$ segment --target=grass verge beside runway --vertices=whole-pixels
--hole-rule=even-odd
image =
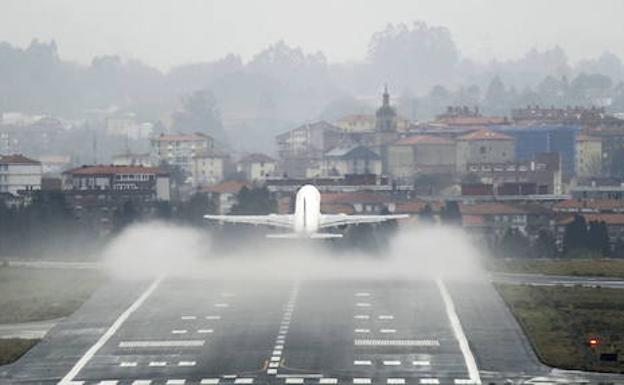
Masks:
[[[10,338],[12,339],[0,339],[0,365],[4,365],[15,361],[38,342],[38,340],[30,339]]]
[[[47,269],[1,266],[0,273],[0,324],[13,324],[27,322],[41,321],[65,317],[77,310],[106,279],[105,275],[101,272],[93,270],[61,269]],[[0,340],[0,365],[8,364],[16,360],[39,341],[34,339],[9,338]]]
[[[624,278],[624,259],[507,259],[505,260],[492,260],[487,263],[490,270],[499,272],[516,273],[534,273],[550,275],[586,276],[605,277],[617,277]]]
[[[104,273],[94,270],[48,269],[13,267],[2,266],[0,270],[0,304],[0,324],[29,322],[53,319],[67,316],[73,313],[106,279]]]
[[[619,289],[572,287],[555,286],[551,287],[541,287],[521,285],[497,284],[497,289],[504,299],[528,336],[541,361],[550,366],[567,369],[613,372],[624,372],[624,297]],[[599,344],[592,348],[588,346],[589,339],[594,337],[598,338]],[[619,356],[612,355],[619,352]]]

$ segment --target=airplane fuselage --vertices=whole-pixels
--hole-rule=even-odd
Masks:
[[[321,195],[317,188],[311,185],[305,185],[298,190],[296,197],[294,215],[294,232],[296,233],[308,235],[318,233],[321,215],[320,207]]]

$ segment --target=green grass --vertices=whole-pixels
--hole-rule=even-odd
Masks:
[[[14,338],[10,339],[0,339],[0,365],[8,364],[14,362],[24,354],[38,342],[38,340],[32,339],[27,339]]]
[[[533,260],[509,259],[507,260],[494,260],[488,261],[487,266],[492,271],[515,273],[535,273],[551,275],[590,276],[601,277],[615,277],[624,278],[624,259],[537,259]]]
[[[496,287],[525,331],[541,361],[550,366],[567,369],[599,371],[624,373],[624,295],[617,289],[570,287],[538,287],[519,285],[500,284]],[[620,353],[619,362],[600,361],[600,353],[616,353]],[[587,340],[595,335],[601,339],[600,346],[592,349],[587,346]]]
[[[106,279],[103,273],[95,270],[61,269],[44,269],[13,267],[0,267],[0,319],[0,323],[16,323],[54,319],[72,314]]]

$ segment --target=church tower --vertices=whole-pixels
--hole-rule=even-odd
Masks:
[[[384,91],[382,99],[382,106],[377,110],[376,115],[376,130],[379,132],[396,132],[397,126],[396,112],[390,105],[390,96],[388,92],[387,84],[384,88]]]

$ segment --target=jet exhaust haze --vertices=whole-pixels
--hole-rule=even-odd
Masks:
[[[146,278],[164,275],[182,277],[257,280],[314,279],[357,279],[362,278],[401,279],[438,277],[464,279],[479,279],[481,275],[480,260],[482,253],[461,229],[437,225],[421,226],[405,224],[389,240],[387,249],[375,256],[356,251],[338,252],[318,241],[294,240],[266,240],[262,242],[253,241],[243,246],[241,250],[228,254],[218,253],[213,250],[210,234],[205,230],[156,222],[132,225],[113,240],[103,254],[104,264],[115,278]]]

